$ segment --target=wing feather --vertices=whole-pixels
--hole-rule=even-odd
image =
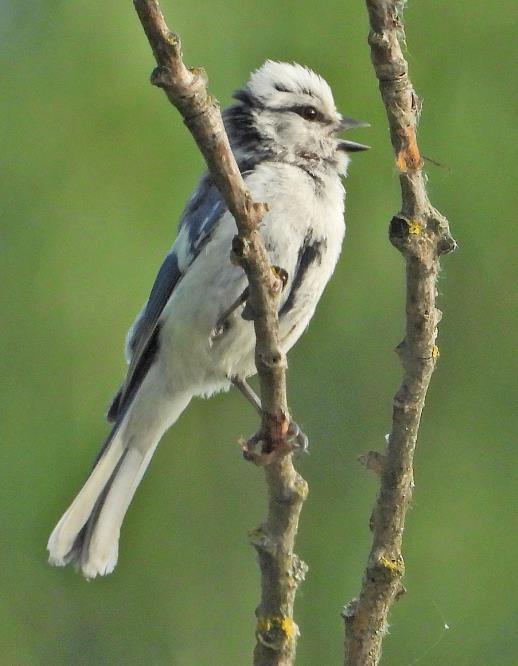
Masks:
[[[114,399],[108,413],[108,420],[113,422],[121,418],[150,368],[159,349],[160,318],[176,286],[205,245],[209,242],[218,223],[227,209],[217,189],[206,174],[187,205],[181,218],[178,237],[158,272],[146,305],[136,321],[130,333],[128,344],[130,356],[128,372],[124,383]]]

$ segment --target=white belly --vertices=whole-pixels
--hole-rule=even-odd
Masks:
[[[196,394],[209,394],[228,387],[230,376],[245,377],[255,373],[254,353],[255,341],[253,322],[242,320],[240,308],[229,320],[229,328],[216,337],[212,334],[222,313],[240,296],[247,284],[245,272],[230,263],[231,242],[236,230],[234,219],[227,213],[219,224],[213,237],[204,248],[175,288],[161,318],[160,346],[165,350],[159,356],[171,386],[190,388]],[[343,218],[343,189],[337,177],[317,193],[311,178],[303,171],[284,164],[263,164],[246,180],[255,201],[266,201],[271,206],[260,227],[271,262],[287,271],[288,281],[281,302],[280,333],[283,349],[287,352],[300,336],[309,323],[319,299],[333,271],[340,252],[345,228]],[[305,270],[290,307],[283,314],[282,306],[288,298],[294,284],[300,249],[307,238],[319,241],[321,250],[318,262],[314,261]]]

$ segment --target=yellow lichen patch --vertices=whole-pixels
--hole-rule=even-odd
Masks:
[[[408,220],[408,228],[409,234],[414,235],[421,235],[423,231],[423,227],[418,221],[414,220],[410,220],[409,222]]]
[[[257,631],[262,634],[266,634],[275,631],[279,631],[288,639],[293,639],[297,634],[297,626],[291,617],[281,616],[269,616],[257,618]]]
[[[309,492],[309,488],[307,482],[299,476],[295,481],[295,490],[303,501],[307,498]]]
[[[282,630],[286,636],[290,639],[294,638],[297,634],[297,626],[291,617],[283,617],[282,619],[281,626]]]
[[[436,359],[437,358],[440,356],[440,351],[438,347],[439,346],[434,345],[432,349],[432,358]]]
[[[385,556],[381,556],[379,559],[379,563],[385,568],[389,570],[394,573],[403,574],[404,570],[404,566],[402,560],[397,560],[391,559]]]

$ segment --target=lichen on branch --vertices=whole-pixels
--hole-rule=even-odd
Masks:
[[[417,141],[417,125],[422,106],[408,76],[408,65],[403,55],[404,27],[398,11],[405,3],[389,0],[366,0],[370,24],[369,42],[373,64],[386,110],[402,194],[402,208],[392,219],[389,226],[389,240],[403,255],[406,265],[406,310],[405,339],[396,347],[403,367],[403,380],[393,400],[392,425],[385,452],[378,457],[370,451],[361,461],[380,475],[380,489],[370,522],[373,540],[359,596],[348,603],[342,612],[345,623],[345,666],[374,666],[379,663],[390,608],[403,592],[404,559],[401,552],[406,513],[413,491],[413,461],[420,420],[429,383],[439,354],[436,344],[437,328],[441,315],[435,304],[437,294],[436,283],[441,255],[455,250],[456,244],[450,233],[448,222],[431,204],[427,194],[422,160]]]
[[[307,485],[293,468],[289,431],[291,421],[286,398],[286,357],[279,344],[278,317],[279,278],[271,267],[258,227],[268,207],[262,202],[253,202],[243,180],[230,146],[217,101],[208,93],[206,73],[200,68],[187,68],[183,61],[180,38],[169,29],[156,0],[134,0],[135,7],[153,52],[157,64],[150,81],[163,90],[172,104],[178,109],[205,159],[212,179],[217,186],[236,222],[237,234],[232,247],[232,260],[240,265],[246,273],[249,284],[248,302],[254,315],[256,346],[255,358],[261,389],[262,420],[258,438],[263,444],[263,455],[256,459],[263,461],[269,498],[268,516],[260,529],[261,539],[251,538],[258,554],[261,571],[261,601],[257,611],[256,648],[254,654],[254,664],[264,666],[277,665],[288,666],[293,663],[298,629],[293,619],[293,609],[296,589],[304,577],[305,566],[293,552],[301,507],[307,493]]]

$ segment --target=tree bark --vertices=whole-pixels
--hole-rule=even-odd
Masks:
[[[286,397],[286,358],[279,344],[278,325],[278,304],[283,282],[277,271],[272,270],[259,230],[261,219],[267,211],[267,204],[252,202],[232,152],[217,102],[207,91],[205,71],[201,69],[187,68],[183,62],[180,38],[169,30],[156,0],[134,0],[135,7],[158,65],[151,75],[151,82],[164,90],[170,102],[178,109],[206,160],[211,177],[219,189],[236,222],[238,232],[233,242],[231,257],[246,273],[249,283],[248,303],[253,314],[256,339],[255,359],[261,388],[262,419],[260,432],[244,446],[245,456],[264,467],[269,497],[268,515],[265,523],[249,536],[258,553],[261,572],[261,602],[256,611],[257,621],[254,665],[287,665],[293,664],[298,629],[293,619],[293,608],[296,590],[305,575],[306,567],[293,552],[300,511],[307,492],[307,484],[294,469],[292,462],[292,446],[289,440],[291,422]],[[260,446],[260,453],[256,453],[252,446]]]
[[[405,38],[401,12],[405,2],[390,0],[366,0],[370,23],[369,41],[372,60],[387,114],[402,193],[402,209],[391,221],[389,229],[390,242],[403,254],[406,265],[406,327],[404,340],[397,348],[403,367],[403,380],[393,402],[392,426],[385,455],[367,454],[363,462],[380,474],[380,490],[371,518],[373,541],[359,596],[348,603],[343,612],[345,623],[345,666],[374,666],[380,662],[383,637],[387,630],[387,617],[392,604],[404,591],[401,581],[404,573],[404,563],[401,551],[406,512],[411,499],[413,487],[413,460],[420,420],[428,387],[439,353],[435,343],[441,314],[435,305],[437,293],[436,282],[440,266],[440,256],[455,249],[456,244],[450,234],[448,222],[429,202],[422,168],[423,163],[416,140],[416,131],[421,105],[408,76],[408,67],[401,48]]]

